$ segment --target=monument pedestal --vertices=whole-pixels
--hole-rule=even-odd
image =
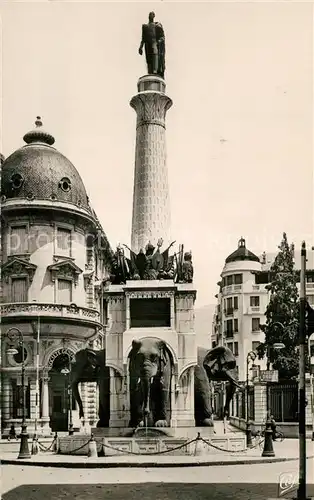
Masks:
[[[172,368],[170,415],[171,428],[195,426],[194,413],[194,367],[197,363],[197,348],[194,327],[194,304],[196,296],[196,292],[192,284],[177,284],[170,280],[137,280],[127,281],[125,285],[110,285],[104,293],[107,304],[106,355],[106,362],[110,370],[110,428],[127,428],[130,420],[129,367],[129,355],[132,348],[132,340],[140,340],[148,337],[159,339],[164,341],[171,356]],[[149,318],[144,314],[147,310],[152,311]],[[157,311],[155,317],[152,308]]]

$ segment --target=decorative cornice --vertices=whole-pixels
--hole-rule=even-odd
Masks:
[[[1,273],[7,282],[10,277],[19,277],[28,276],[30,282],[32,282],[37,266],[24,259],[16,257],[11,257],[6,263],[2,265],[1,269]]]
[[[145,299],[154,298],[170,298],[174,297],[174,291],[158,290],[144,290],[141,290],[137,291],[126,291],[125,293],[127,298],[141,298]]]
[[[51,272],[52,279],[53,283],[56,279],[68,279],[73,281],[76,286],[78,282],[78,277],[83,271],[69,258],[51,265],[46,268]]]

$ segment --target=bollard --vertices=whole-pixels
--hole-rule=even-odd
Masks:
[[[268,411],[267,416],[265,432],[264,448],[262,453],[262,457],[274,457],[275,455],[273,447],[273,442],[272,435],[273,433],[271,427],[271,421],[269,412]]]
[[[87,456],[91,458],[96,458],[98,457],[97,450],[97,444],[95,440],[93,434],[91,434],[91,438],[88,444],[88,454]]]
[[[201,439],[200,433],[198,431],[197,437],[195,443],[195,449],[194,456],[200,456],[204,454],[204,447],[202,442]]]
[[[58,454],[59,449],[58,444],[58,435],[56,430],[54,437],[54,440],[52,448],[52,451],[57,454]]]
[[[32,444],[31,451],[31,455],[35,455],[38,454],[38,442],[36,434],[34,434]]]

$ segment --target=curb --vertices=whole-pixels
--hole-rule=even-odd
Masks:
[[[253,465],[269,463],[274,463],[294,461],[298,460],[298,457],[285,457],[281,458],[271,457],[270,458],[254,459],[245,460],[241,459],[232,461],[225,460],[215,461],[180,462],[143,462],[138,463],[136,462],[61,462],[36,461],[16,459],[1,459],[1,465],[18,465],[38,467],[67,468],[77,469],[84,468],[90,469],[103,468],[156,468],[195,467],[218,466],[247,465]],[[313,459],[314,455],[312,455],[307,457],[307,459]]]

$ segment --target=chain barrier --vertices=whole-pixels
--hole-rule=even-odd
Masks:
[[[47,447],[40,442],[41,441],[36,440],[39,447],[41,451],[42,451],[46,452],[51,451],[51,450],[53,446],[56,441],[56,438],[53,438],[53,440],[49,446]]]
[[[201,437],[199,439],[201,440],[209,446],[220,451],[222,451],[230,453],[240,453],[248,451],[258,447],[259,446],[264,442],[264,439],[260,440],[259,442],[254,445],[253,445],[248,448],[243,449],[239,450],[231,450],[219,447]]]
[[[181,445],[177,446],[173,448],[157,452],[148,452],[144,453],[134,452],[113,447],[114,446],[108,445],[103,443],[103,447],[113,449],[113,450],[132,455],[160,455],[172,452],[173,451],[178,450],[189,445],[198,440],[198,437],[194,439],[186,442]]]
[[[70,453],[67,454],[71,454],[70,455],[80,450],[90,443],[90,442],[94,440],[92,436],[89,440],[82,445],[75,449],[68,452]]]

